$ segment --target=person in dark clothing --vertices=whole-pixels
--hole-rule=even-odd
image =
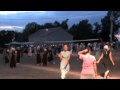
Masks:
[[[48,62],[51,62],[53,59],[53,54],[51,48],[49,48],[48,51]]]
[[[11,68],[15,68],[16,66],[16,52],[15,48],[12,48],[11,56],[10,61],[10,66]]]
[[[16,60],[17,58],[17,63],[20,63],[21,51],[19,47],[17,49],[17,55]]]
[[[3,52],[4,57],[5,61],[5,64],[9,63],[9,49],[5,49]]]
[[[97,62],[97,64],[98,62],[99,64],[102,59],[102,63],[105,69],[104,75],[104,79],[110,78],[109,77],[109,73],[113,65],[114,66],[115,65],[112,55],[112,53],[110,49],[110,46],[106,45],[105,45],[102,53],[100,57]]]
[[[47,66],[47,49],[44,49],[43,60],[42,59],[43,63],[43,66]]]
[[[38,46],[37,49],[36,57],[37,65],[41,63],[40,50],[40,46]]]
[[[55,57],[57,54],[57,49],[58,48],[54,47],[54,53],[53,51]]]
[[[40,64],[43,64],[43,59],[44,49],[42,48],[40,48]]]
[[[23,57],[24,51],[23,45],[21,48],[21,57]]]

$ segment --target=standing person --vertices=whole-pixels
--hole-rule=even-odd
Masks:
[[[40,55],[41,61],[40,59],[40,64],[43,65],[43,60],[44,50],[41,46],[40,51]]]
[[[16,66],[16,52],[15,48],[12,47],[11,50],[11,55],[10,62],[10,66],[11,68],[15,68]]]
[[[71,55],[69,50],[68,52],[68,46],[65,44],[63,47],[63,51],[60,52],[60,54],[58,54],[58,58],[59,57],[61,61],[60,65],[61,75],[61,79],[65,79],[66,78],[66,74],[69,72],[70,68],[69,59],[70,61],[70,55]]]
[[[18,60],[16,60],[18,64],[20,63],[21,51],[19,46],[17,49],[17,58],[16,59]]]
[[[78,52],[78,53],[80,60],[83,60],[82,69],[80,77],[82,79],[95,79],[95,78],[97,75],[97,71],[96,60],[94,56],[92,55],[91,54],[91,49],[89,48],[84,50]]]
[[[30,46],[28,49],[28,56],[32,56],[32,48]]]
[[[43,66],[47,66],[47,50],[48,49],[44,48],[43,59],[42,58]]]
[[[53,53],[51,48],[48,48],[48,62],[50,63],[53,59]]]
[[[100,62],[102,59],[102,64],[103,64],[105,69],[104,74],[104,79],[105,79],[109,78],[109,74],[113,64],[114,67],[115,64],[113,59],[111,49],[110,51],[110,46],[109,45],[105,45],[102,53],[100,57],[97,62],[97,63],[101,63]]]
[[[3,56],[5,60],[5,64],[9,63],[9,49],[4,49],[3,54]]]
[[[24,49],[24,47],[22,46],[20,47],[21,53],[21,57],[23,57]]]
[[[36,57],[37,65],[40,64],[41,60],[40,53],[40,46],[38,46],[37,49]]]

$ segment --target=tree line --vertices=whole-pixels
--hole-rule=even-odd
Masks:
[[[49,28],[60,27],[62,28],[67,32],[73,35],[75,41],[76,40],[87,39],[98,38],[103,41],[109,41],[110,39],[110,17],[111,13],[109,10],[106,16],[102,18],[100,23],[96,22],[95,21],[94,25],[91,24],[88,19],[82,20],[77,24],[72,25],[69,29],[68,23],[69,19],[64,20],[60,23],[61,22],[56,21],[53,23],[46,23],[43,25],[41,25],[35,22],[28,23],[25,27],[25,28],[22,33],[13,31],[8,31],[4,30],[0,31],[0,45],[4,45],[3,44],[11,42],[13,39],[14,37],[15,39],[15,41],[24,42],[24,41],[28,41],[28,39],[29,35],[33,34],[33,33],[38,31],[39,30]],[[114,11],[113,14],[114,18],[112,22],[113,22],[113,31],[112,38],[113,36],[113,41],[114,41],[118,40],[114,37],[114,34],[118,33],[120,25],[120,15],[118,11]]]

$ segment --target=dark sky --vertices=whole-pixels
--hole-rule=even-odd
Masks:
[[[43,24],[49,22],[54,22],[56,20],[60,22],[63,20],[67,19],[67,18],[69,19],[68,23],[69,27],[73,25],[75,22],[75,24],[79,22],[80,20],[87,19],[89,20],[91,24],[95,23],[96,22],[100,22],[101,18],[103,18],[107,13],[107,11],[0,11],[0,30],[4,28],[5,29],[17,29],[17,31],[20,31],[24,29],[22,28],[26,27],[24,26],[30,22],[37,22],[39,24]]]

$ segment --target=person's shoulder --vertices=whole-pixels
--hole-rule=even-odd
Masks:
[[[95,59],[95,56],[93,55],[90,56],[94,59]]]

